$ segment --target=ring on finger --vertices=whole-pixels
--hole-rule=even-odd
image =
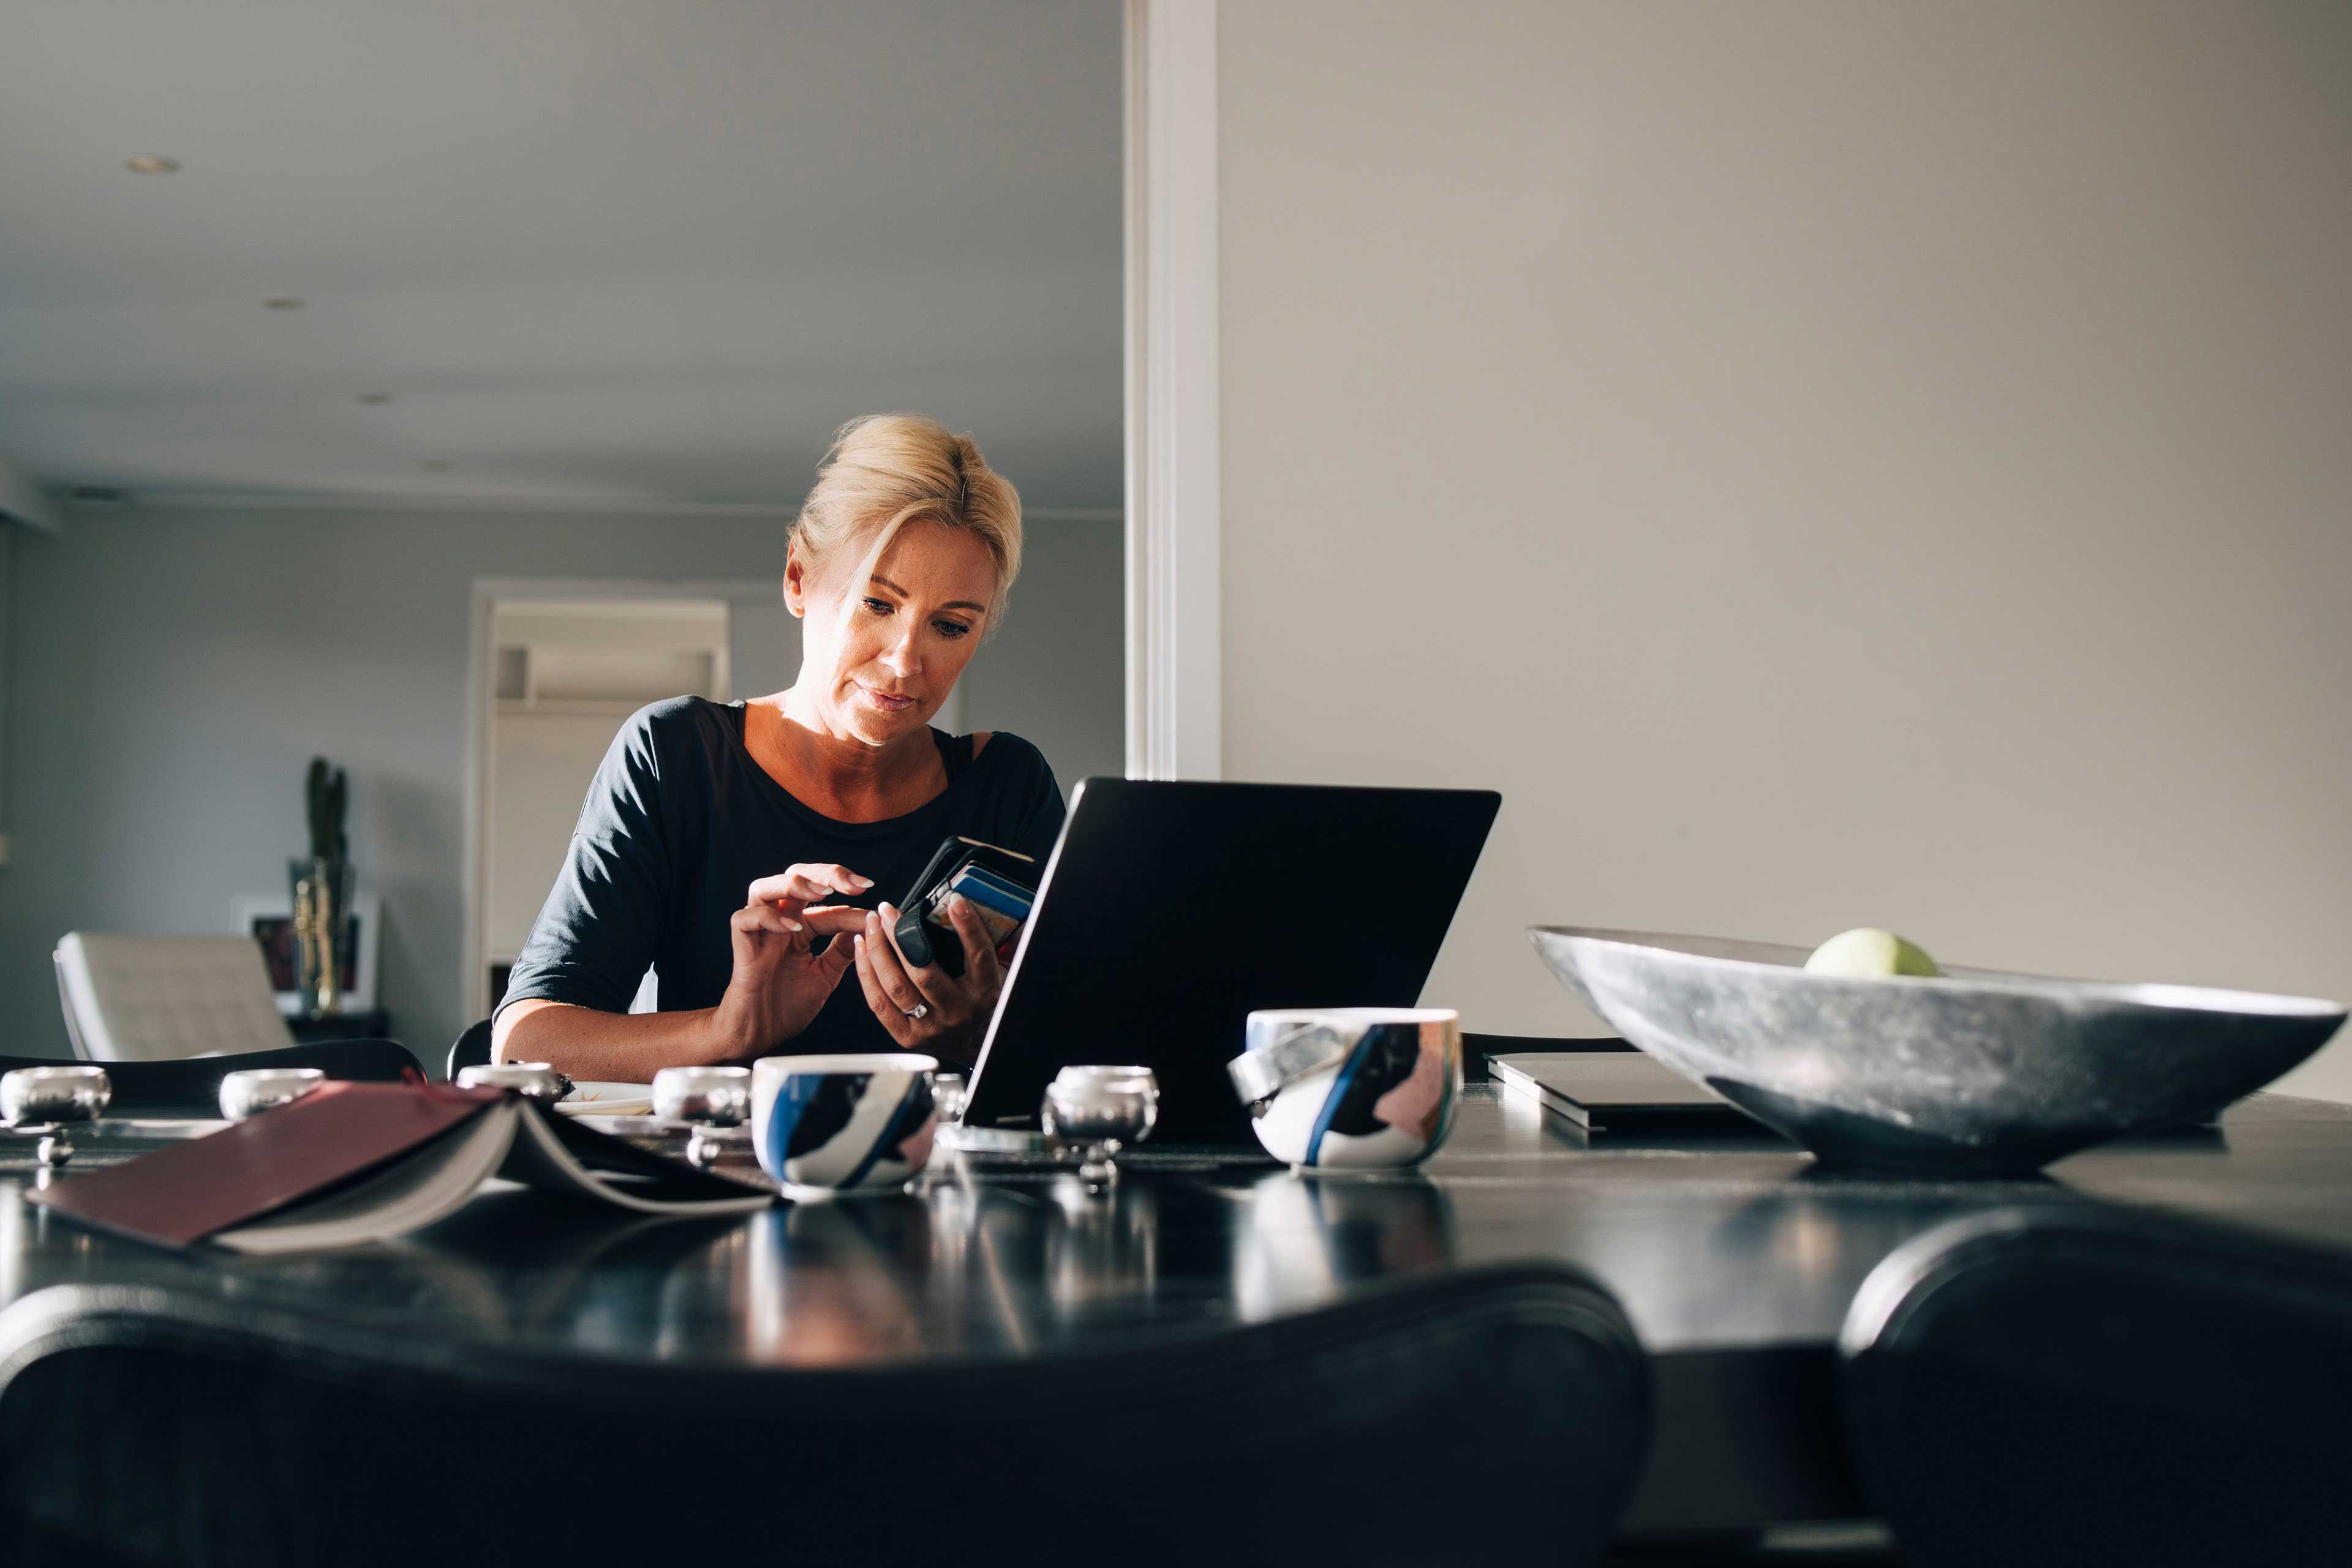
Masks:
[[[928,1016],[929,1009],[928,1003],[919,1002],[914,1007],[906,1010],[905,1015],[909,1020],[919,1021]]]

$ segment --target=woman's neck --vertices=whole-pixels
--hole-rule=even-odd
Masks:
[[[932,799],[946,786],[945,769],[927,726],[878,748],[833,728],[805,685],[798,684],[784,691],[746,702],[745,744],[755,761],[793,795],[822,814],[843,821],[875,821],[906,814]]]

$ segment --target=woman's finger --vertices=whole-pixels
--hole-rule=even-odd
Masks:
[[[849,939],[861,987],[871,1010],[895,1041],[904,1047],[911,1044],[912,1028],[903,1008],[898,1007],[883,987],[874,964],[872,953],[863,934]]]
[[[795,864],[784,872],[758,879],[748,888],[746,902],[791,899],[807,902],[821,901],[829,892],[855,898],[871,889],[873,881],[836,864]]]
[[[959,894],[948,900],[948,916],[961,941],[966,961],[964,980],[966,988],[982,998],[992,997],[1002,984],[1002,969],[994,941],[970,901]]]
[[[733,930],[747,932],[764,931],[780,934],[794,933],[803,930],[803,923],[785,915],[772,905],[763,903],[748,905],[732,912],[730,919]]]
[[[824,983],[827,998],[844,974],[854,965],[855,942],[853,937],[844,936],[831,943],[821,952],[813,955],[812,963],[819,977]]]
[[[954,1007],[958,1000],[955,981],[935,964],[917,965],[908,961],[897,945],[897,926],[902,912],[887,901],[879,905],[878,920],[884,938],[884,960],[893,962],[908,984],[916,992],[918,1001],[935,1012]]]
[[[868,911],[852,907],[837,905],[821,905],[805,908],[799,917],[806,927],[814,933],[828,935],[856,935],[863,932]]]
[[[886,903],[881,907],[884,912],[870,916],[866,936],[867,952],[885,991],[902,1013],[912,1014],[918,1007],[924,1008],[927,1015],[934,999],[927,994],[917,976],[922,972],[906,964],[890,931],[894,910]]]

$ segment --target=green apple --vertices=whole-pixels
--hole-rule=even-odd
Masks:
[[[1841,933],[1820,945],[1803,964],[1806,971],[1847,977],[1937,977],[1942,973],[1933,959],[1922,949],[1893,932],[1876,928],[1859,928]]]

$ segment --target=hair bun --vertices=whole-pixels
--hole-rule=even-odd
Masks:
[[[937,420],[908,413],[863,416],[840,426],[791,532],[813,564],[822,565],[849,542],[878,530],[895,531],[908,520],[926,519],[972,532],[987,546],[997,565],[997,587],[989,619],[992,630],[1020,566],[1023,545],[1022,508],[1015,487],[992,469],[970,434],[952,433]]]

